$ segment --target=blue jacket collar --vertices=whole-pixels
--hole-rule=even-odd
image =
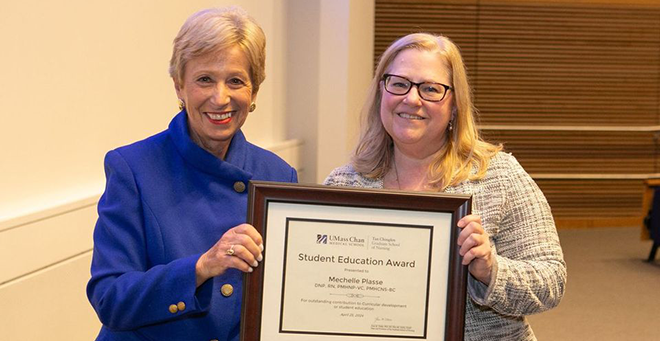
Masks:
[[[231,141],[224,161],[205,150],[192,141],[189,134],[189,129],[186,112],[183,110],[174,117],[169,126],[168,132],[181,156],[189,163],[200,170],[207,173],[222,177],[226,177],[248,179],[252,177],[250,173],[244,170],[247,156],[249,150],[247,142],[244,135],[240,130],[236,132]]]

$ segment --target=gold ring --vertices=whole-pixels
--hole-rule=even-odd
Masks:
[[[230,255],[231,256],[235,254],[234,248],[234,244],[233,243],[227,251],[226,250],[227,255]]]

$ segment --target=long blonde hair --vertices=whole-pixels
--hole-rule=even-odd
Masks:
[[[473,105],[471,89],[468,83],[466,70],[458,47],[447,37],[423,33],[416,33],[402,37],[389,46],[382,55],[376,69],[362,113],[363,119],[360,138],[352,158],[352,164],[356,171],[370,178],[381,178],[390,170],[394,156],[394,147],[392,138],[385,130],[380,117],[380,110],[382,95],[381,81],[386,70],[401,51],[409,49],[417,49],[438,53],[448,66],[453,88],[453,116],[452,121],[453,129],[447,133],[436,158],[429,167],[427,175],[431,185],[441,191],[449,186],[453,186],[467,179],[473,180],[484,178],[490,159],[503,147],[485,142],[480,135],[475,122],[476,110]]]

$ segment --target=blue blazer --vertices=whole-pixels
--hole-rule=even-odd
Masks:
[[[94,232],[94,246],[90,280],[87,287],[87,294],[103,325],[97,340],[238,340],[242,290],[242,272],[232,269],[196,288],[195,264],[200,256],[214,245],[227,230],[246,221],[247,209],[247,184],[250,179],[289,182],[297,182],[297,172],[275,154],[248,143],[240,130],[233,137],[224,162],[196,145],[189,137],[186,113],[181,111],[172,121],[167,130],[144,140],[109,152],[105,158],[106,189],[98,204],[99,217]],[[228,296],[227,284],[234,289]],[[224,295],[220,290],[225,285]]]

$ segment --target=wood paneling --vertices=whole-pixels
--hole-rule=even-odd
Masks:
[[[660,3],[645,1],[494,1],[490,0],[470,1],[376,0],[375,58],[393,41],[404,34],[423,31],[446,35],[460,45],[474,90],[475,104],[480,112],[479,121],[487,140],[504,143],[506,150],[512,152],[535,178],[548,198],[559,226],[634,225],[640,218],[644,176],[660,172],[658,139],[660,78]],[[533,126],[556,127],[535,130]]]
[[[485,124],[618,125],[648,125],[657,124],[659,62],[660,54],[660,11],[630,7],[613,9],[581,5],[544,5],[521,3],[495,3],[483,2],[479,8],[478,29],[479,34],[478,55],[476,64],[475,103],[482,112],[481,122]]]
[[[375,27],[375,46],[374,50],[375,64],[382,53],[388,46],[398,38],[404,35],[417,32],[433,32],[451,37],[460,47],[468,69],[473,69],[476,61],[477,47],[477,4],[424,1],[410,1],[406,2],[392,1],[380,1],[376,0]]]
[[[605,174],[640,173],[657,173],[656,152],[655,148],[656,142],[654,132],[580,131],[549,131],[487,130],[482,130],[485,140],[503,142],[506,150],[513,152],[520,162],[529,173],[566,173],[570,174],[593,173]]]
[[[640,217],[642,209],[642,198],[641,194],[644,188],[643,180],[631,180],[621,179],[617,180],[607,179],[603,180],[565,179],[536,179],[537,183],[551,204],[554,215],[558,218],[575,218],[590,217],[594,218]]]

